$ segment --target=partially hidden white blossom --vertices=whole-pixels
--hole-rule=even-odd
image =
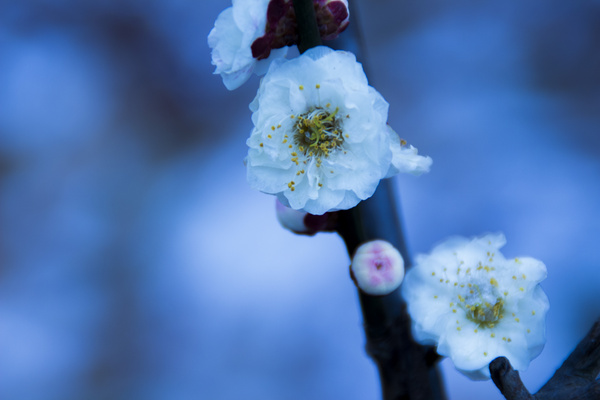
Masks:
[[[478,380],[489,379],[489,362],[500,356],[506,356],[516,370],[523,370],[527,368],[531,360],[539,355],[545,343],[545,318],[549,305],[547,297],[539,285],[546,276],[546,267],[541,261],[528,257],[506,259],[498,250],[507,242],[502,234],[490,234],[472,239],[454,237],[435,247],[429,255],[418,255],[415,267],[408,271],[402,287],[402,293],[408,304],[408,309],[413,321],[413,334],[416,340],[423,344],[436,344],[439,355],[450,357],[457,369],[472,379]]]
[[[257,95],[250,106],[254,128],[247,142],[249,149],[246,161],[248,181],[251,187],[266,193],[273,194],[286,206],[319,215],[329,211],[349,209],[373,194],[380,180],[400,172],[419,174],[429,170],[431,158],[417,155],[415,147],[405,147],[396,134],[387,124],[388,104],[378,92],[368,84],[364,71],[352,53],[334,50],[321,46],[309,50],[297,58],[290,60],[275,60],[262,80]]]
[[[259,75],[265,74],[270,62],[275,59],[284,57],[287,53],[287,47],[272,50],[268,58],[261,60],[254,58],[252,54],[251,46],[254,41],[265,34],[267,19],[267,9],[270,0],[233,0],[232,6],[220,13],[208,37],[208,43],[212,50],[212,64],[216,66],[214,74],[220,74],[227,89],[232,90],[236,89],[249,79],[253,72]]]
[[[390,293],[399,287],[404,277],[404,261],[402,255],[393,245],[386,241],[382,240],[375,240],[361,244],[353,256],[351,266],[352,275],[357,286],[367,294],[380,296],[385,295]]]
[[[335,217],[332,217],[331,214],[315,215],[310,214],[304,211],[295,210],[285,206],[276,199],[276,215],[279,222],[282,227],[296,234],[307,235],[311,236],[319,232],[330,231],[335,230]]]
[[[309,231],[309,229],[305,223],[305,219],[308,213],[301,211],[292,209],[283,205],[276,199],[276,213],[277,219],[282,227],[295,233],[305,233]]]

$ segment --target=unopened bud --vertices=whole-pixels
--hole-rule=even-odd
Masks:
[[[292,46],[298,44],[298,32],[295,12],[292,0],[270,0],[267,9],[267,20],[264,35],[255,39],[251,46],[252,56],[259,60],[268,58],[272,50],[281,48],[287,46]],[[347,0],[313,0],[315,15],[320,35],[323,40],[331,40],[336,38],[339,34],[345,30],[349,23],[349,17],[348,4]]]
[[[385,295],[390,293],[400,285],[404,277],[404,261],[399,251],[387,241],[381,240],[375,240],[361,245],[356,251],[352,260],[351,268],[351,272],[353,279],[358,287],[367,294],[374,295]]]
[[[349,17],[348,0],[314,0],[315,6],[315,11],[317,22],[319,27],[320,35],[323,40],[331,40],[336,38],[339,34],[345,30],[349,23]]]
[[[326,213],[322,215],[314,215],[303,211],[295,210],[284,205],[278,200],[276,200],[276,214],[279,222],[282,227],[295,233],[312,236],[321,231],[327,231],[329,232],[334,230],[337,217],[335,213]]]

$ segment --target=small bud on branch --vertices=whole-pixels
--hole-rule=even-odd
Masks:
[[[361,245],[357,250],[352,260],[351,271],[353,279],[358,287],[366,293],[372,295],[385,295],[390,293],[394,290],[399,287],[404,277],[404,261],[399,251],[388,242],[381,240],[375,240]]]

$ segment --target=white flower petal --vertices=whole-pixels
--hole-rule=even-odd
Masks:
[[[284,47],[277,49],[272,49],[268,58],[256,61],[254,69],[254,73],[260,76],[265,74],[272,63],[277,60],[282,60],[286,57],[288,52],[290,48],[288,47]],[[292,48],[296,48],[293,45]]]
[[[247,159],[248,179],[253,188],[275,195],[286,205],[314,214],[354,207],[360,201],[372,196],[380,180],[385,177],[393,166],[394,155],[386,121],[389,105],[377,91],[369,86],[361,65],[357,62],[353,54],[320,46],[309,50],[296,59],[273,62],[262,80],[256,96],[250,106],[254,128],[247,143],[250,148]],[[276,183],[280,178],[287,181]],[[407,167],[405,171],[414,172]],[[268,177],[269,170],[274,172]],[[251,170],[261,168],[258,172]]]
[[[273,50],[268,58],[259,62],[253,57],[251,47],[254,41],[265,34],[267,11],[269,0],[233,0],[233,5],[225,10],[218,16],[214,27],[208,35],[208,43],[212,50],[211,56],[212,64],[216,66],[214,73],[222,76],[223,82],[227,89],[232,90],[236,89],[248,80],[252,73],[261,74],[265,72],[268,65],[272,60],[283,57],[287,54],[287,48]]]
[[[290,207],[297,209],[302,209],[311,214],[317,215],[321,215],[326,212],[330,211],[330,207],[337,210],[343,203],[345,196],[345,192],[340,190],[331,190],[326,188],[319,191],[319,195],[318,199],[306,199],[294,196],[289,196],[294,192],[285,191],[284,194],[290,202]]]
[[[392,163],[386,176],[386,177],[390,177],[399,173],[410,173],[415,175],[419,175],[426,172],[429,172],[432,162],[431,158],[418,155],[418,150],[412,146],[406,147],[401,145],[400,139],[396,132],[392,128],[388,126],[388,132],[390,140],[390,148],[393,154]]]
[[[543,263],[530,257],[506,259],[498,250],[507,242],[502,234],[490,235],[472,239],[454,237],[435,247],[429,255],[418,255],[415,267],[408,271],[401,291],[408,304],[408,309],[413,321],[413,333],[416,340],[424,344],[437,344],[439,354],[450,357],[458,370],[473,379],[489,379],[488,363],[498,356],[507,357],[516,370],[525,370],[531,360],[539,354],[545,342],[545,316],[548,309],[548,300],[538,283],[546,277],[546,269]]]

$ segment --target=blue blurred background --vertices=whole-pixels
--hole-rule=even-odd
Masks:
[[[236,92],[228,92],[213,73],[206,37],[219,12],[230,5],[229,0],[80,1],[0,0],[0,399],[9,400],[346,399],[379,399],[377,372],[365,353],[356,293],[347,273],[349,261],[342,242],[334,233],[301,238],[281,229],[274,217],[274,198],[250,190],[245,183],[245,140],[251,129],[249,106],[259,84],[256,76]],[[506,257],[529,255],[545,261],[550,275],[543,285],[550,299],[546,349],[522,376],[532,392],[540,388],[600,314],[600,2],[591,0],[453,0],[396,1],[390,0],[359,0],[352,21],[364,31],[370,81],[390,103],[390,123],[404,139],[435,160],[429,175],[396,178],[411,253],[426,252],[450,234],[471,236],[500,230],[507,235]],[[441,363],[451,399],[502,398],[491,382],[472,382],[456,372],[449,361]]]

